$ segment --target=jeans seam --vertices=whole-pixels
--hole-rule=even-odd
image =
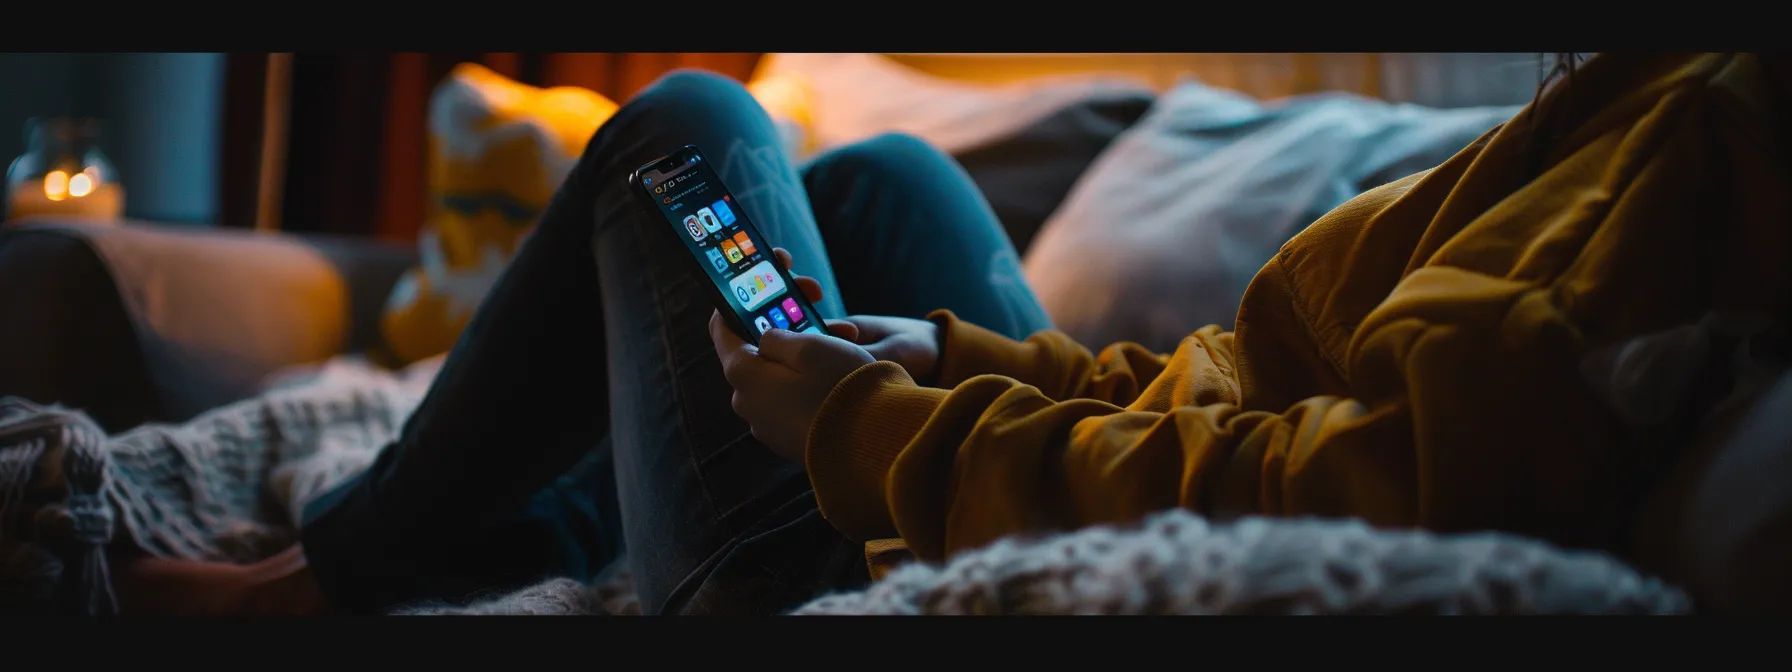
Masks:
[[[681,369],[674,351],[668,310],[665,305],[665,288],[656,283],[651,292],[660,334],[659,339],[671,376],[669,376],[678,416],[678,431],[684,444],[685,455],[698,486],[703,494],[705,505],[710,509],[712,520],[720,520],[716,500],[696,458],[696,449],[689,424],[689,415],[685,408],[687,398],[683,376],[678,373]]]

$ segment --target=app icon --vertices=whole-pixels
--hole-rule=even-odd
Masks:
[[[745,271],[730,280],[730,290],[739,300],[743,310],[751,311],[780,296],[785,289],[782,279],[770,262],[762,260]]]
[[[715,248],[707,248],[705,252],[714,267],[719,271],[724,271],[728,268],[729,264],[724,258],[722,252]]]
[[[712,233],[721,229],[722,224],[713,211],[709,208],[700,208],[695,215],[700,219],[705,230]]]
[[[729,262],[738,262],[745,257],[734,244],[727,240],[723,240],[720,244],[722,250],[725,254]]]
[[[705,237],[705,233],[696,216],[690,215],[683,220],[688,231],[694,240],[700,240]]]
[[[788,314],[790,319],[794,322],[801,322],[803,319],[803,313],[798,306],[797,302],[791,297],[784,300],[781,305],[784,311]]]
[[[737,218],[724,200],[718,200],[710,206],[710,207],[723,225],[732,225]]]
[[[779,329],[786,329],[790,326],[790,321],[778,307],[774,306],[767,314]]]
[[[758,333],[763,334],[773,328],[765,316],[760,316],[755,318],[755,325],[758,330]]]
[[[733,237],[733,241],[740,249],[743,254],[749,256],[753,255],[756,251],[756,247],[752,242],[750,238],[745,231],[737,232]]]
[[[821,334],[825,335],[823,331],[817,326],[812,325],[802,330],[802,333],[808,333]]]

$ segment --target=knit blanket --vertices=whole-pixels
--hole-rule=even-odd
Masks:
[[[819,597],[793,614],[1677,614],[1691,608],[1683,593],[1603,555],[1565,551],[1539,542],[1497,534],[1451,535],[1375,529],[1356,521],[1244,519],[1219,523],[1176,510],[1132,526],[1104,526],[1061,534],[1003,540],[940,565],[915,563],[897,569],[865,590]],[[440,359],[391,374],[347,357],[288,377],[265,393],[176,425],[151,424],[108,438],[84,414],[15,398],[0,399],[0,606],[0,613],[106,613],[116,610],[105,565],[105,545],[124,540],[160,557],[245,562],[262,559],[293,543],[303,502],[368,465],[420,401]],[[594,586],[558,579],[478,603],[410,605],[396,614],[639,614],[626,570]]]

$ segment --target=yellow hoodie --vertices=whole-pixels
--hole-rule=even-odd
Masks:
[[[1363,194],[1308,227],[1259,272],[1244,296],[1234,332],[1201,328],[1167,356],[1122,342],[1095,354],[1050,330],[1017,343],[941,312],[941,388],[918,387],[898,365],[879,361],[855,371],[834,388],[811,428],[806,462],[824,516],[855,540],[900,537],[917,557],[933,561],[1014,533],[1129,521],[1175,506],[1211,515],[1349,516],[1388,526],[1517,532],[1571,546],[1613,549],[1625,543],[1626,526],[1699,415],[1669,417],[1700,385],[1627,384],[1671,379],[1636,361],[1602,370],[1654,334],[1715,319],[1784,328],[1792,280],[1792,211],[1774,71],[1756,56],[1647,54],[1595,56],[1568,80],[1439,167]]]

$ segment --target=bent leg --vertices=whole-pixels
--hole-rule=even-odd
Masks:
[[[803,178],[849,313],[922,318],[935,309],[949,309],[960,318],[1018,340],[1051,326],[1049,318],[1026,283],[1015,248],[994,213],[967,173],[949,156],[913,136],[888,134],[829,151],[806,166]]]
[[[666,574],[689,570],[691,562],[662,565],[665,529],[709,530],[718,514],[754,497],[712,498],[727,489],[702,479],[697,460],[739,442],[721,374],[688,361],[715,356],[704,337],[708,303],[656,222],[626,190],[631,169],[687,143],[696,143],[723,166],[742,166],[738,200],[774,243],[792,250],[804,273],[817,278],[833,294],[832,279],[793,171],[780,164],[776,131],[740,85],[709,75],[674,74],[638,96],[601,128],[461,337],[419,408],[367,472],[309,505],[303,530],[306,555],[333,604],[350,611],[380,610],[402,601],[447,597],[561,573],[560,557],[512,521],[530,501],[576,465],[588,473],[573,484],[591,488],[598,526],[615,519],[622,533],[600,530],[585,541],[588,561],[597,564],[638,543],[637,580],[646,593],[668,592]],[[741,465],[712,463],[740,475],[723,481],[765,485],[779,497],[802,484],[801,473],[755,444],[733,452],[761,454]],[[837,297],[816,306],[824,314],[840,314]],[[703,548],[721,543],[701,533]]]
[[[744,421],[732,413],[731,394],[706,328],[713,308],[704,277],[693,275],[683,263],[653,263],[689,253],[659,216],[635,205],[622,179],[598,185],[595,217],[601,223],[595,244],[611,367],[611,408],[619,501],[634,581],[645,613],[771,613],[786,609],[825,589],[864,580],[863,549],[839,535],[820,517],[802,465],[779,458],[752,438]],[[623,176],[640,164],[688,143],[701,148],[748,218],[772,244],[792,250],[797,272],[818,279],[827,297],[815,307],[826,318],[843,314],[837,290],[798,175],[784,155],[773,123],[740,84],[714,76],[675,73],[644,91],[593,139],[606,174]],[[726,119],[717,119],[715,110],[734,110]]]

